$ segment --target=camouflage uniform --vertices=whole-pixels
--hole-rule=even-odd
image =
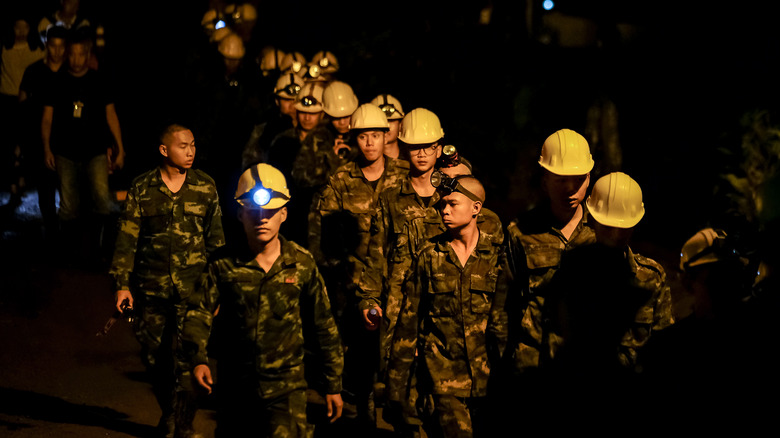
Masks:
[[[341,166],[357,158],[357,148],[353,146],[345,157],[341,158],[333,152],[333,148],[340,133],[336,131],[330,120],[323,120],[304,140],[293,163],[291,173],[292,179],[298,187],[304,187],[316,190],[326,185],[330,176]],[[344,143],[349,143],[351,134],[347,133],[341,136]]]
[[[167,346],[171,346],[171,337],[179,340],[187,300],[194,292],[197,281],[205,268],[209,254],[225,244],[218,197],[214,182],[204,171],[188,169],[183,187],[174,195],[164,183],[159,169],[154,169],[135,178],[128,192],[124,213],[120,222],[110,274],[114,277],[116,290],[130,290],[134,297],[134,307],[140,311],[141,318],[137,319],[136,335],[142,346],[142,359],[153,376],[153,388],[165,416],[171,414],[175,367],[174,355]],[[183,390],[188,388],[187,382],[180,382]],[[178,364],[178,371],[187,372]]]
[[[390,365],[388,369],[388,394],[390,400],[402,404],[407,415],[416,415],[415,407],[409,405],[409,394],[413,389],[410,384],[417,376],[417,387],[420,393],[432,395],[435,414],[444,436],[471,436],[473,411],[468,408],[479,403],[488,393],[488,383],[491,367],[496,364],[506,345],[508,326],[504,307],[507,296],[507,287],[502,246],[494,243],[486,233],[480,232],[479,241],[464,267],[451,247],[447,233],[437,236],[423,246],[415,259],[412,275],[405,288],[406,296],[393,339]]]
[[[632,372],[639,371],[638,352],[647,342],[651,334],[673,324],[671,295],[663,267],[652,259],[633,253],[629,247],[624,251],[611,249],[596,244],[581,247],[571,251],[562,258],[560,270],[551,284],[551,293],[547,304],[550,308],[550,330],[561,340],[556,349],[551,351],[551,360],[556,369],[583,374],[583,372],[600,373],[611,372],[616,369],[624,369]]]
[[[313,203],[312,220],[310,227],[310,248],[321,266],[334,304],[334,311],[347,348],[345,376],[345,388],[356,395],[359,421],[374,424],[376,419],[373,401],[373,387],[379,367],[379,334],[375,331],[364,330],[362,319],[357,310],[357,305],[354,301],[356,285],[365,271],[370,251],[377,250],[369,245],[371,232],[376,229],[374,213],[380,194],[399,185],[408,172],[409,162],[396,160],[386,156],[384,172],[378,180],[371,182],[367,180],[357,162],[351,162],[341,167],[329,178],[329,182],[322,192],[315,207]]]
[[[409,166],[408,162],[385,157],[385,171],[378,181],[369,182],[364,176],[357,162],[350,162],[342,166],[329,178],[329,182],[320,195],[317,203],[312,205],[312,212],[309,230],[309,246],[319,265],[325,266],[339,278],[334,280],[340,285],[337,290],[332,290],[331,294],[340,294],[338,301],[342,306],[346,305],[345,289],[347,285],[354,285],[359,282],[370,258],[376,260],[381,259],[381,253],[369,255],[369,252],[381,251],[381,248],[370,245],[371,234],[378,232],[375,214],[380,194],[399,186],[408,173]]]
[[[219,431],[222,436],[246,436],[255,431],[262,436],[296,436],[306,430],[305,407],[304,347],[315,353],[321,373],[308,384],[323,392],[333,394],[340,393],[343,364],[342,346],[332,314],[324,282],[310,253],[298,245],[281,237],[281,254],[266,274],[251,255],[241,259],[222,257],[211,263],[202,283],[201,292],[187,312],[184,328],[184,345],[187,356],[193,358],[193,365],[208,364],[207,346],[217,346]],[[280,404],[285,407],[282,413],[274,415]],[[292,422],[279,425],[279,418],[288,421],[292,416]],[[212,317],[219,305],[219,316]],[[267,431],[270,423],[277,430]],[[209,341],[213,321],[214,335]]]
[[[411,268],[412,257],[421,245],[429,239],[446,231],[438,211],[437,206],[440,196],[437,190],[427,203],[417,194],[411,184],[411,180],[408,176],[398,188],[381,194],[376,214],[377,231],[373,233],[371,238],[368,268],[360,280],[357,291],[360,309],[369,309],[377,305],[383,309],[383,319],[381,339],[382,365],[389,359],[390,343],[401,304],[402,296],[401,284]],[[503,244],[503,229],[498,215],[484,207],[479,214],[477,221],[478,228],[489,236],[492,243]]]
[[[545,302],[551,280],[559,268],[562,256],[567,252],[579,246],[595,243],[595,235],[592,228],[587,224],[589,215],[583,204],[583,218],[567,240],[560,231],[549,224],[554,222],[548,205],[542,205],[511,222],[507,229],[507,253],[514,284],[515,292],[509,306],[509,311],[514,321],[510,338],[510,362],[514,372],[523,372],[529,369],[534,369],[544,365],[544,361],[550,357],[560,340],[555,334],[551,334],[545,325],[548,317],[545,313]]]

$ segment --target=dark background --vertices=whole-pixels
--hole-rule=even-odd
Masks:
[[[538,42],[539,26],[527,27],[527,2],[502,0],[454,2],[436,1],[259,1],[252,2],[259,12],[253,42],[302,53],[308,58],[321,49],[335,53],[342,67],[335,77],[352,85],[362,104],[383,91],[398,97],[407,111],[420,106],[434,111],[442,121],[446,143],[453,144],[476,165],[475,173],[488,185],[488,205],[506,221],[533,204],[537,193],[534,176],[541,143],[551,132],[566,127],[584,133],[587,107],[599,96],[607,96],[617,104],[623,163],[621,170],[635,178],[643,188],[647,214],[637,230],[638,238],[677,249],[687,238],[727,210],[716,195],[719,174],[733,167],[740,158],[740,116],[753,109],[775,110],[778,99],[778,37],[769,5],[758,2],[734,2],[716,5],[693,2],[670,2],[601,0],[556,2],[556,9],[568,15],[588,18],[599,24],[600,46],[572,48]],[[93,23],[106,26],[106,47],[99,64],[116,86],[116,99],[128,159],[127,168],[112,178],[116,187],[127,183],[134,175],[156,164],[156,137],[169,121],[193,119],[191,103],[201,92],[190,80],[213,54],[205,44],[200,22],[204,12],[219,2],[186,0],[114,2],[82,0],[81,9]],[[630,23],[642,32],[630,41],[615,39],[616,23]],[[34,15],[57,7],[56,1],[23,2],[23,9]],[[489,25],[478,25],[479,10],[490,4],[494,10]],[[534,3],[534,23],[544,13]],[[724,156],[718,148],[736,151],[737,156]],[[210,147],[219,139],[207,139]],[[214,151],[198,151],[203,156]]]

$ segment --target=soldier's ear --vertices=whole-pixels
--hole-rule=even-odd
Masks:
[[[285,222],[287,217],[287,213],[288,213],[286,206],[282,206],[281,209],[279,213],[281,216],[281,222]]]
[[[168,156],[167,146],[163,144],[160,144],[159,149],[161,155],[167,158]]]
[[[480,201],[476,201],[473,203],[472,210],[472,217],[476,218],[480,212],[482,208],[482,202]]]

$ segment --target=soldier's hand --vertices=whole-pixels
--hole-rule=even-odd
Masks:
[[[117,310],[123,313],[122,304],[126,299],[128,302],[128,306],[133,309],[133,298],[131,292],[128,290],[120,290],[116,292],[116,301],[115,305]]]
[[[342,412],[343,406],[343,402],[340,394],[326,394],[327,415],[331,423],[332,423],[342,416]]]
[[[334,143],[333,150],[336,155],[340,155],[339,154],[341,150],[346,150],[347,152],[351,149],[349,145],[344,142],[342,138],[337,138]]]
[[[364,325],[367,330],[375,330],[379,327],[379,323],[383,315],[382,309],[376,305],[373,309],[363,309],[362,312]],[[376,310],[376,317],[370,314],[371,310]]]
[[[213,381],[210,368],[207,364],[201,364],[194,367],[193,374],[198,384],[208,390],[208,394],[211,394],[212,390]]]

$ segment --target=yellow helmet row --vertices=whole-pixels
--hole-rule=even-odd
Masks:
[[[281,208],[291,199],[289,190],[287,186],[285,178],[281,171],[266,163],[260,163],[250,167],[250,168],[243,172],[239,179],[234,198],[242,207],[253,209],[274,209]]]
[[[598,223],[607,226],[619,228],[633,228],[644,216],[645,210],[642,198],[642,192],[638,183],[625,173],[619,172],[614,172],[602,177],[594,184],[591,195],[587,199],[586,204],[591,215]]]

